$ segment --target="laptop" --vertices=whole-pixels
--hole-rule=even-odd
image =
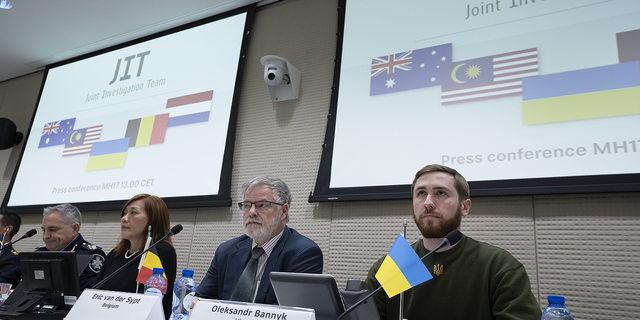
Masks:
[[[270,272],[270,280],[275,292],[278,301],[281,306],[309,308],[315,310],[315,315],[317,320],[335,320],[345,311],[335,279],[330,275],[322,274],[289,273],[287,272]]]

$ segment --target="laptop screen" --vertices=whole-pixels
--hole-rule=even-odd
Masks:
[[[317,320],[335,320],[345,311],[335,279],[331,275],[323,274],[290,273],[284,272],[270,272],[270,279],[279,303],[282,306],[310,308],[315,310],[315,315]]]

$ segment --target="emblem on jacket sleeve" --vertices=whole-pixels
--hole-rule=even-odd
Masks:
[[[95,273],[99,273],[102,268],[104,261],[104,257],[98,254],[94,254],[93,257],[89,263],[89,268]]]

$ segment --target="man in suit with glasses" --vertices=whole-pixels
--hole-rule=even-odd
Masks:
[[[286,225],[289,220],[289,207],[291,203],[291,193],[285,182],[279,179],[257,177],[242,185],[243,201],[238,203],[240,209],[243,214],[243,227],[246,234],[224,242],[217,248],[210,267],[201,283],[197,288],[196,297],[251,302],[267,304],[277,304],[275,293],[269,279],[269,273],[273,271],[308,273],[322,273],[323,261],[322,252],[316,243]]]

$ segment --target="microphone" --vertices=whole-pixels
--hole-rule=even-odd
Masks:
[[[36,229],[32,229],[27,232],[20,238],[16,240],[2,245],[2,249],[3,249],[8,246],[12,245],[17,242],[25,238],[27,238],[31,237],[36,234],[37,234],[37,230]]]
[[[171,235],[176,235],[182,231],[183,230],[183,226],[180,224],[178,224],[171,228],[170,233],[161,239],[162,240],[167,237]]]
[[[458,230],[453,230],[445,236],[445,237],[438,247],[428,253],[421,258],[421,262],[422,261],[435,252],[444,247],[446,247],[454,245],[461,239],[462,235],[462,233]]]
[[[92,286],[91,289],[97,289],[107,281],[120,272],[128,266],[134,261],[141,257],[144,254],[168,237],[177,234],[182,231],[183,228],[181,224],[178,224],[171,228],[171,229],[168,233],[157,241],[150,245],[149,248],[138,254],[118,269],[98,283]]]
[[[454,230],[447,234],[441,243],[435,249],[431,251],[421,258],[421,261],[425,259],[432,254],[444,247],[455,245],[462,237],[462,233],[458,230]],[[339,316],[337,320],[341,320],[349,313],[357,307],[382,290],[384,288],[381,286],[362,299],[354,304]]]

